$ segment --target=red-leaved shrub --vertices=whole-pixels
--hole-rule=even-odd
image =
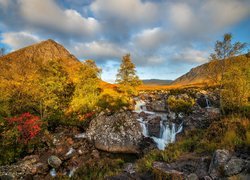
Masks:
[[[6,118],[6,119],[9,124],[9,125],[13,125],[16,126],[20,134],[19,141],[26,144],[32,139],[40,132],[42,123],[41,122],[39,117],[33,115],[28,112],[26,113],[24,113],[19,116],[10,118]]]

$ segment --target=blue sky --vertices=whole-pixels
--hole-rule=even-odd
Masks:
[[[110,82],[114,81],[122,56],[130,52],[133,61],[137,67],[138,75],[143,79],[157,78],[160,79],[174,79],[187,72],[192,68],[208,61],[208,56],[212,52],[215,41],[221,39],[224,33],[231,32],[234,37],[234,41],[238,41],[250,43],[250,0],[0,0],[0,47],[5,47],[8,52],[30,45],[37,42],[51,38],[63,45],[73,54],[81,60],[90,59],[94,59],[103,70],[102,79]]]

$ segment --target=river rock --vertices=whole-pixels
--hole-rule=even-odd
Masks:
[[[112,115],[108,116],[103,114],[99,116],[92,120],[88,129],[87,130],[86,134],[89,140],[93,142],[96,148],[102,150],[115,153],[139,153],[139,145],[143,138],[141,126],[131,112],[127,111],[128,112],[118,112]]]
[[[172,168],[169,164],[162,162],[154,162],[153,165],[153,170],[157,177],[158,173],[160,177],[157,178],[162,179],[166,179],[164,178],[171,179],[184,179],[184,173],[176,170]]]
[[[243,169],[245,164],[243,160],[236,157],[232,157],[224,167],[224,172],[226,176],[231,176],[237,174],[239,174]]]
[[[161,117],[157,116],[148,121],[148,130],[149,136],[160,137],[160,129],[161,129],[160,125]]]
[[[214,179],[215,179],[222,176],[224,172],[223,173],[223,168],[227,163],[231,157],[231,156],[228,150],[223,149],[219,149],[215,151],[212,159],[210,164],[209,171],[210,176]]]
[[[151,102],[151,104],[150,105],[152,110],[156,112],[166,112],[167,110],[165,100],[160,100],[156,101]]]
[[[189,180],[198,180],[200,178],[194,173],[192,173],[188,175],[186,179]]]
[[[60,166],[62,163],[61,159],[60,159],[56,156],[50,156],[48,159],[48,163],[51,167],[56,168],[60,167]]]

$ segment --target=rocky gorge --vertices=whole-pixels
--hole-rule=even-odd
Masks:
[[[36,149],[27,156],[13,164],[0,167],[0,179],[49,179],[57,177],[62,177],[77,179],[74,175],[83,164],[99,161],[104,158],[112,158],[116,156],[122,157],[127,156],[124,160],[121,172],[114,176],[104,177],[107,179],[157,179],[158,176],[150,174],[138,172],[136,166],[136,160],[140,158],[152,150],[162,150],[167,149],[169,144],[173,144],[182,138],[187,138],[189,132],[196,129],[206,128],[220,117],[218,93],[215,90],[211,91],[188,89],[182,92],[160,91],[141,91],[138,96],[134,98],[134,110],[121,110],[117,112],[111,113],[102,112],[92,119],[87,129],[83,131],[76,127],[66,128],[62,126],[56,128],[53,133],[47,133],[41,140],[43,144],[42,148]],[[173,179],[215,179],[228,178],[236,175],[243,179],[248,179],[250,170],[250,157],[249,152],[235,152],[224,149],[218,149],[210,154],[199,155],[195,153],[186,153],[173,162],[153,161],[152,169],[163,177]],[[167,101],[171,96],[177,98],[193,98],[195,101],[189,113],[172,111]]]

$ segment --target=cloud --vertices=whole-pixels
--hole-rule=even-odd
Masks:
[[[153,50],[157,48],[158,48],[166,42],[168,35],[162,28],[158,27],[150,29],[148,29],[144,30],[136,35],[134,39],[134,42],[136,46],[147,50]]]
[[[91,5],[91,9],[97,16],[101,17],[114,19],[114,18],[129,22],[138,23],[143,23],[150,22],[154,21],[157,15],[157,7],[155,3],[145,1],[143,2],[140,0],[95,0]]]
[[[38,26],[38,27],[56,31],[61,33],[68,34],[75,36],[81,36],[87,35],[85,36],[95,35],[100,29],[100,24],[95,18],[91,17],[86,18],[81,16],[82,15],[75,10],[71,9],[63,9],[56,4],[54,0],[19,0],[21,14],[25,21],[29,23],[32,26]]]
[[[12,48],[12,50],[16,50],[21,48],[35,43],[41,41],[40,38],[27,32],[10,32],[8,33],[4,33],[0,36],[2,36],[2,38],[1,42],[6,44]]]
[[[0,8],[5,9],[9,6],[10,0],[0,0]]]
[[[163,6],[167,12],[168,20],[167,22],[171,24],[176,31],[183,33],[181,34],[187,35],[200,36],[200,35],[204,36],[208,33],[213,33],[226,28],[238,22],[247,17],[250,13],[249,9],[250,5],[250,1],[242,0],[219,0],[199,1],[193,0],[195,1],[182,1],[167,3]]]
[[[187,48],[180,51],[181,52],[174,53],[172,57],[174,61],[184,62],[186,63],[197,64],[197,63],[199,64],[207,62],[208,53],[205,51],[198,50],[190,48]]]
[[[72,52],[76,54],[79,57],[86,59],[93,59],[99,61],[105,60],[109,60],[120,59],[124,54],[128,53],[127,50],[124,49],[120,47],[115,44],[103,41],[92,41],[94,42],[84,43],[76,43],[73,47]]]
[[[184,3],[174,3],[176,4],[172,4],[169,8],[169,18],[171,23],[179,29],[180,29],[184,31],[188,30],[191,27],[195,20],[195,17],[191,8],[188,4]]]

